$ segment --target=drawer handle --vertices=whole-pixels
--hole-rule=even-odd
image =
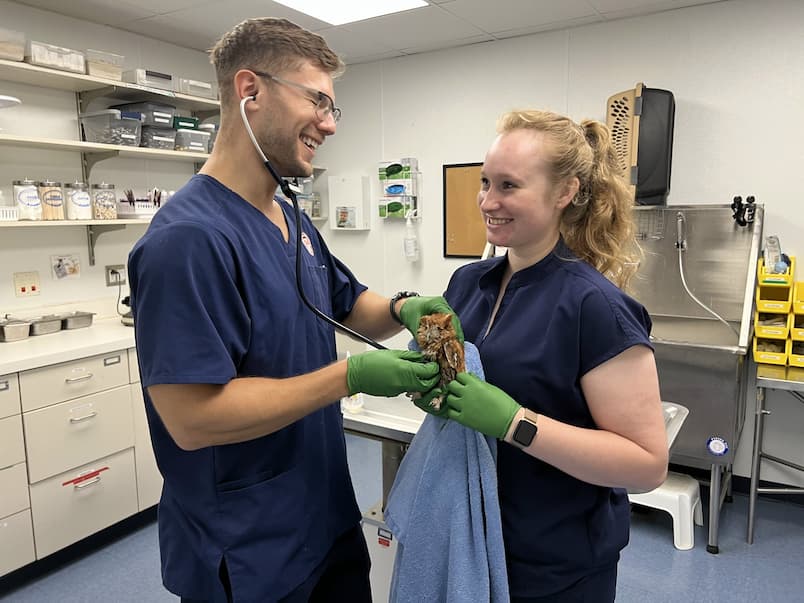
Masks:
[[[83,481],[74,485],[74,490],[81,490],[85,488],[89,487],[100,482],[101,478],[98,474],[92,478],[88,480]]]
[[[76,490],[87,486],[81,486],[81,484],[88,482],[95,483],[100,480],[99,474],[104,471],[109,470],[108,465],[99,469],[85,472],[74,479],[62,483],[63,488],[73,484]]]
[[[87,380],[92,378],[94,374],[90,373],[77,377],[66,378],[64,383],[70,384]]]
[[[10,388],[10,382],[7,380],[5,380],[0,382],[0,392],[9,390]]]
[[[97,415],[97,411],[92,411],[86,415],[78,417],[70,417],[70,423],[79,423],[93,418]]]

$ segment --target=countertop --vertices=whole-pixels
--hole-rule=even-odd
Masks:
[[[389,440],[405,443],[409,443],[420,427],[426,415],[423,411],[416,407],[404,394],[393,398],[387,398],[364,395],[364,405],[359,412],[343,412],[344,428],[347,431],[382,440]]]
[[[0,375],[26,370],[133,347],[135,343],[134,329],[121,323],[118,318],[95,321],[90,327],[68,330],[62,330],[55,333],[30,337],[16,342],[0,342]]]

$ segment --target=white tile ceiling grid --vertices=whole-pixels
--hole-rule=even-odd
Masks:
[[[269,0],[70,0],[17,0],[18,3],[106,25],[201,51],[207,50],[222,33],[246,18],[262,16],[284,17],[321,34],[346,62],[353,64],[558,29],[615,19],[643,15],[695,5],[728,0],[428,0],[430,6],[335,27]]]

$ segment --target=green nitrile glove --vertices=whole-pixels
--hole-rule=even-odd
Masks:
[[[447,384],[448,392],[446,402],[448,406],[447,417],[475,430],[502,440],[507,433],[515,415],[522,406],[502,390],[468,373],[458,373],[456,379]]]
[[[420,397],[412,396],[412,400],[415,406],[430,414],[441,417],[446,417],[446,415],[448,408],[445,398],[446,398],[446,391],[441,389],[440,387],[436,387],[431,390],[420,395]],[[442,400],[439,408],[437,409],[431,405],[431,401],[438,396],[442,396]]]
[[[380,350],[366,352],[351,356],[347,359],[347,383],[349,396],[359,392],[378,396],[391,397],[407,392],[427,392],[437,385],[439,378],[439,368],[437,362],[426,362],[422,354],[418,352],[397,350]]]
[[[460,342],[464,343],[464,336],[461,325],[456,313],[449,305],[444,298],[440,296],[434,297],[418,297],[407,297],[399,312],[399,316],[405,326],[411,333],[415,337],[418,331],[420,318],[425,315],[436,313],[443,313],[452,314],[452,323]]]

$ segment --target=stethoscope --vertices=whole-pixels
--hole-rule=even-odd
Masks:
[[[388,349],[372,339],[347,327],[321,311],[310,302],[304,291],[301,276],[301,255],[302,237],[301,214],[295,193],[284,179],[280,177],[262,150],[249,124],[245,111],[246,102],[256,100],[256,95],[243,97],[240,103],[240,113],[243,124],[254,147],[257,151],[265,166],[279,186],[285,197],[290,199],[294,210],[296,224],[295,235],[296,242],[295,259],[295,272],[296,288],[303,303],[318,317],[343,332],[377,349]]]

